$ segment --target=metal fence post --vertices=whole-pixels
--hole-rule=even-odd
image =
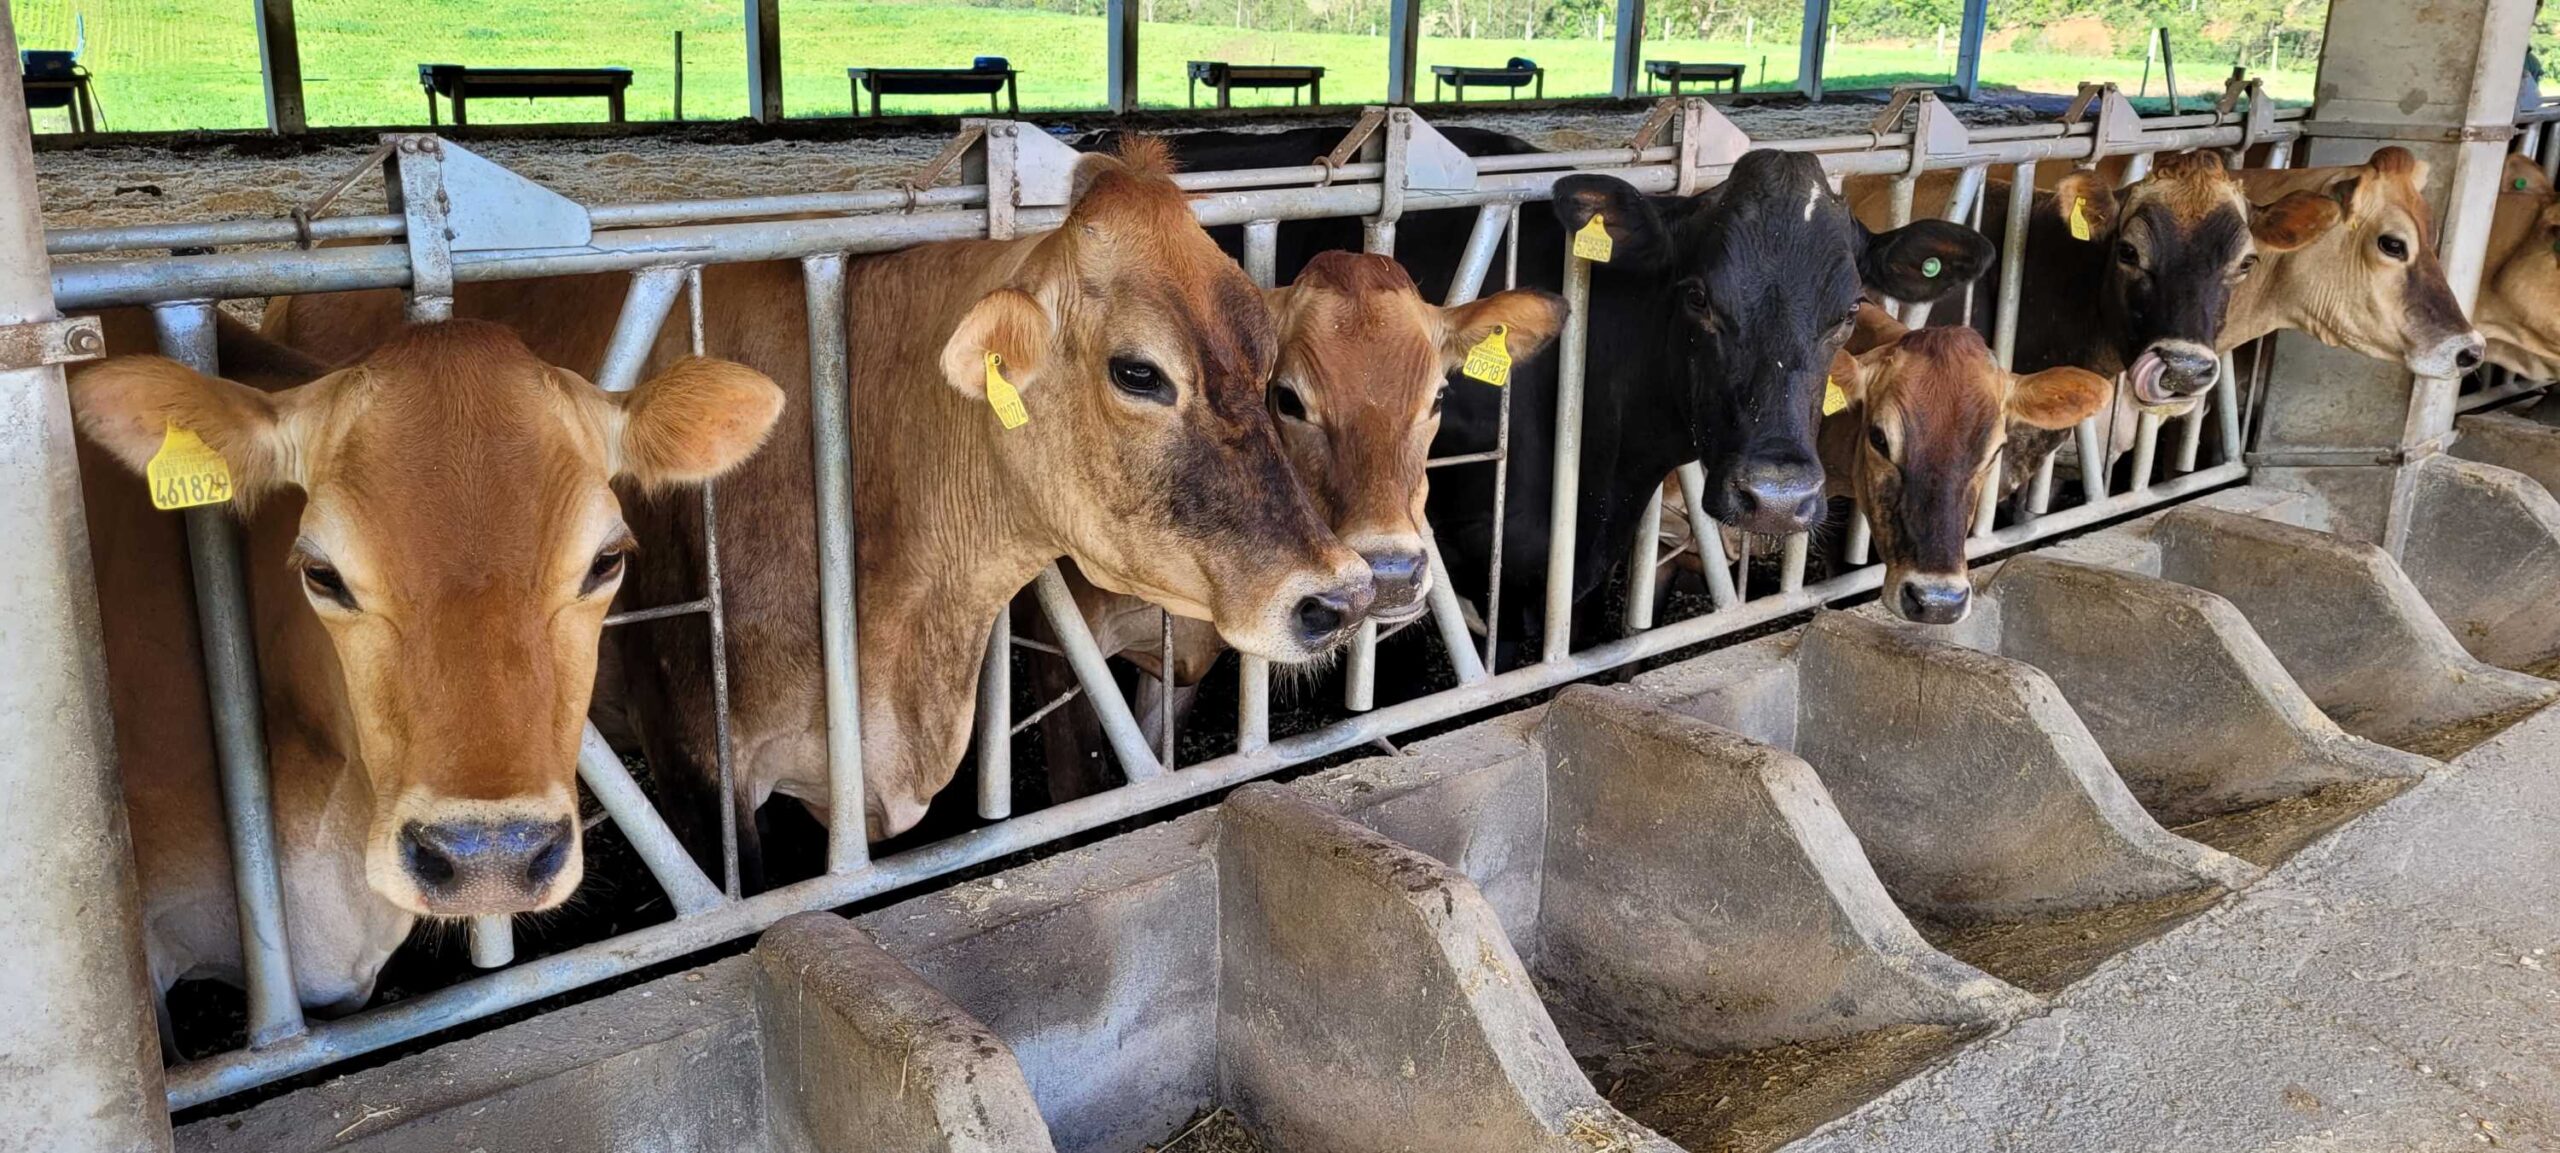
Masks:
[[[802,260],[809,341],[810,393],[818,538],[821,656],[826,707],[825,735],[830,785],[829,871],[841,875],[868,865],[867,810],[863,775],[857,659],[855,556],[848,389],[845,257],[828,253]]]
[[[10,602],[8,625],[0,630],[0,715],[12,720],[0,753],[0,874],[16,881],[0,888],[0,953],[8,969],[0,984],[0,1068],[0,1130],[16,1148],[127,1152],[169,1149],[170,1132],[139,933],[139,901],[115,764],[110,711],[70,413],[59,363],[0,364],[0,483],[12,497],[0,504],[0,587]],[[24,93],[15,77],[0,82],[0,302],[0,325],[47,324],[57,319],[44,249]],[[0,11],[0,55],[15,60],[15,35],[7,13]]]

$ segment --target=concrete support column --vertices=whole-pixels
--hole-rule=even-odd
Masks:
[[[1831,0],[1805,0],[1803,22],[1800,38],[1798,88],[1808,99],[1819,100],[1822,94],[1822,74],[1830,20]]]
[[[1409,106],[1415,103],[1418,79],[1421,0],[1391,0],[1388,34],[1388,76],[1385,102],[1390,105]]]
[[[2330,7],[2307,158],[2314,165],[2357,163],[2384,145],[2404,146],[2431,166],[2427,195],[2443,224],[2437,240],[2450,282],[2467,307],[2476,291],[2503,158],[2512,123],[2534,0],[2336,0]],[[2441,450],[2452,428],[2457,380],[2413,378],[2403,367],[2320,345],[2298,333],[2280,335],[2276,365],[2253,458],[2265,480],[2317,496],[2325,528],[2379,543],[2396,555],[2407,532],[2413,476],[2404,464]]]
[[[1989,0],[1966,0],[1961,21],[1959,53],[1955,82],[1964,99],[1971,100],[1977,96],[1983,42],[1986,34]]]
[[[1126,114],[1136,110],[1138,102],[1139,9],[1135,0],[1107,0],[1106,9],[1107,63],[1106,81],[1107,85],[1106,103],[1114,114]]]
[[[301,134],[307,126],[292,0],[258,0],[258,38],[267,120],[271,132],[279,134]]]
[[[1620,100],[1639,96],[1642,89],[1641,59],[1644,40],[1643,30],[1646,11],[1644,0],[1618,0],[1616,8],[1616,26],[1614,39],[1612,95]]]
[[[745,0],[744,26],[748,73],[749,114],[752,119],[765,123],[779,123],[784,115],[781,50],[779,31],[779,0]]]
[[[138,933],[139,903],[120,792],[71,419],[60,366],[0,368],[0,490],[11,494],[0,506],[0,594],[10,606],[0,630],[0,717],[9,718],[10,737],[0,748],[0,851],[0,975],[0,1110],[0,1149],[138,1151],[170,1148],[163,1079]],[[0,82],[0,327],[57,319],[42,241],[25,95],[15,77]],[[0,12],[0,58],[16,58],[12,23]]]

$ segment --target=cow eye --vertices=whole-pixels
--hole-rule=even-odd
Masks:
[[[304,563],[301,573],[309,594],[348,611],[356,611],[357,604],[341,573],[330,565],[314,561]]]
[[[2409,251],[2406,242],[2397,236],[2383,235],[2376,241],[2380,250],[2386,257],[2396,261],[2406,261],[2409,257]]]
[[[627,566],[628,549],[620,544],[601,550],[593,560],[582,582],[581,596],[590,594],[622,576]]]
[[[1275,384],[1270,391],[1272,405],[1275,412],[1283,418],[1298,421],[1307,421],[1309,416],[1301,395],[1293,387],[1283,384]]]
[[[2238,264],[2235,275],[2244,278],[2253,273],[2259,263],[2259,256],[2253,253],[2245,256]]]
[[[2117,247],[2116,254],[2119,263],[2125,267],[2138,269],[2141,265],[2141,254],[2138,248],[2129,242],[2120,242]]]
[[[1109,363],[1110,376],[1116,387],[1128,394],[1165,403],[1172,403],[1172,391],[1162,372],[1153,364],[1133,358],[1113,358]]]
[[[1890,440],[1881,425],[1870,425],[1867,435],[1868,442],[1878,455],[1891,459],[1891,451]]]
[[[1680,287],[1682,304],[1692,313],[1703,316],[1708,313],[1710,304],[1709,297],[1703,284],[1693,281],[1683,282]]]
[[[1438,417],[1442,413],[1449,390],[1445,381],[1435,392],[1430,412],[1433,417]]]

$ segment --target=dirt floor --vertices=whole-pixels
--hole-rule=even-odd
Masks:
[[[473,151],[589,205],[889,187],[930,159],[948,138],[940,133],[906,133],[837,141],[784,140],[731,144],[665,137],[496,139],[472,142]],[[43,153],[36,157],[42,206],[48,227],[91,227],[181,221],[280,217],[315,199],[370,151],[362,146],[321,147],[285,154],[270,142],[244,144],[112,147]],[[1517,134],[1553,150],[1621,145],[1643,118],[1642,112],[1581,109],[1434,115],[1435,122],[1476,126]],[[1731,107],[1727,115],[1757,139],[1788,139],[1864,132],[1878,109],[1872,104],[1812,104],[1790,101]],[[1968,124],[2011,124],[2047,119],[2045,112],[2009,104],[1953,105]],[[367,179],[338,203],[335,215],[384,211],[379,181]],[[1347,110],[1339,115],[1299,120],[1256,120],[1243,126],[1256,131],[1351,121]]]

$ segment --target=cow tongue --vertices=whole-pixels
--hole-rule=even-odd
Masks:
[[[2137,358],[2129,371],[2135,397],[2145,406],[2157,406],[2172,403],[2182,398],[2169,394],[2161,385],[2166,365],[2156,353],[2146,351]]]

